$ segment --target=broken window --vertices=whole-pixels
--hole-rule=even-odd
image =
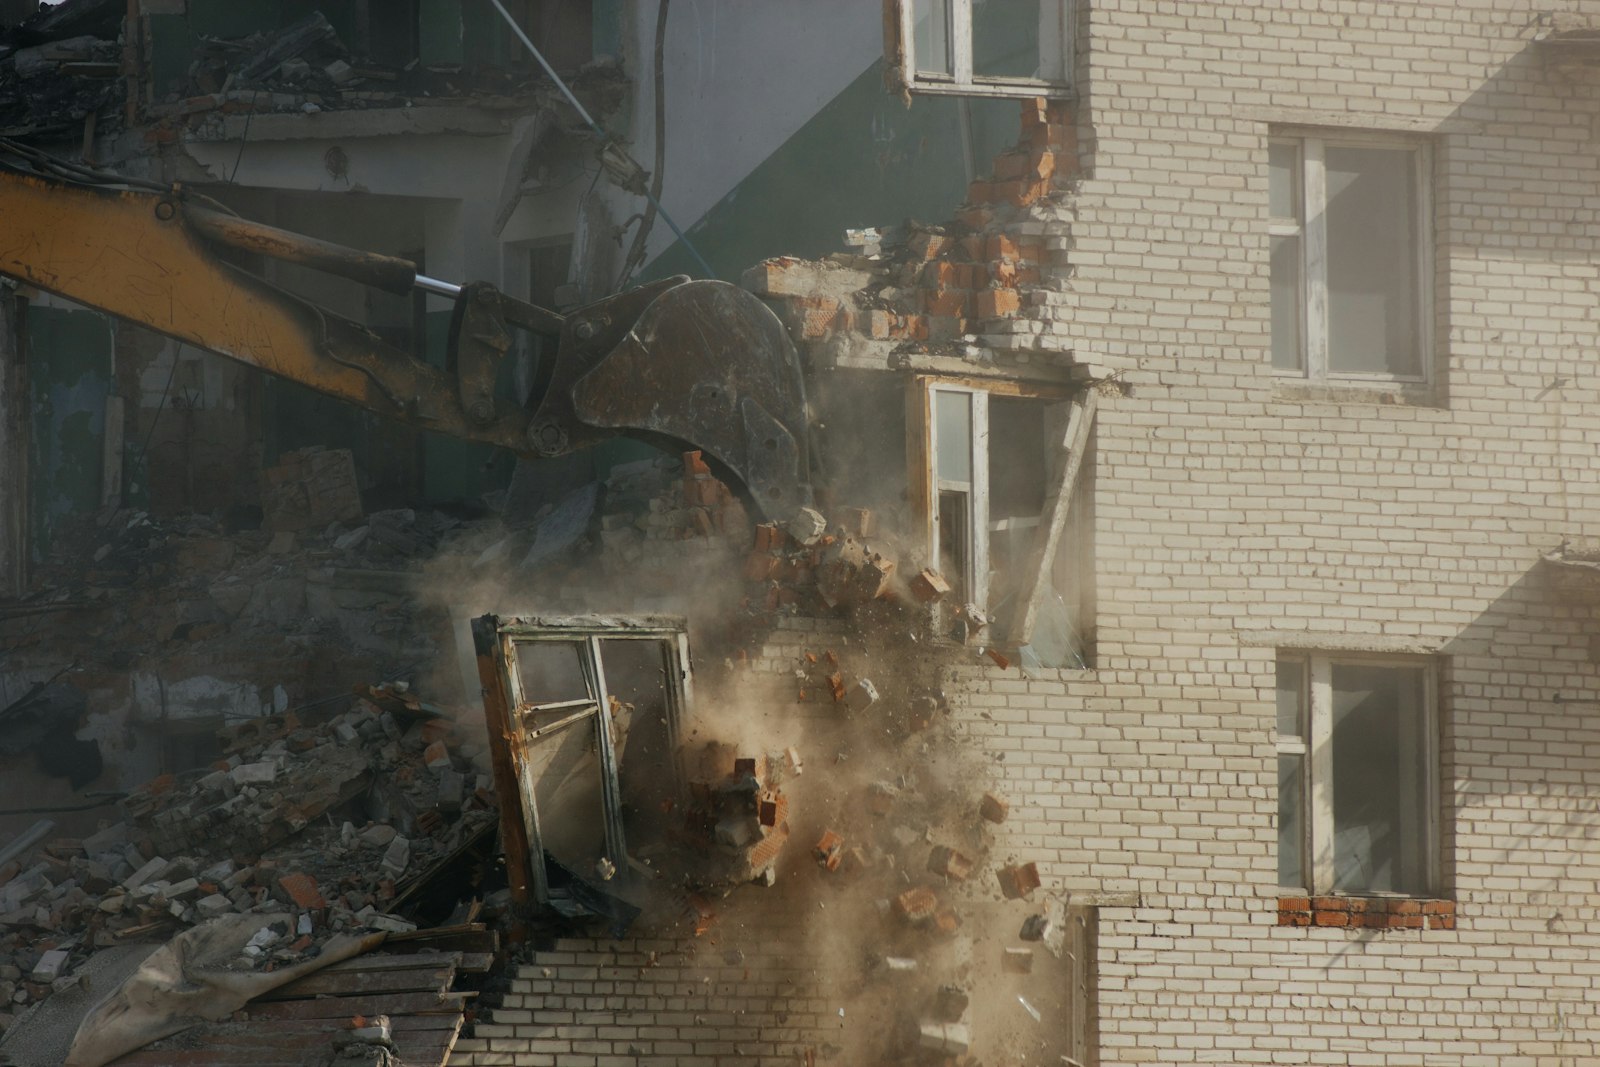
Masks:
[[[1277,740],[1279,795],[1279,884],[1316,893],[1394,893],[1425,896],[1434,889],[1436,802],[1435,677],[1429,660],[1330,657],[1318,654],[1286,653],[1277,662]]]
[[[1070,92],[1073,23],[1076,6],[1071,0],[896,0],[888,47],[888,62],[899,70],[901,81],[909,91],[984,96],[1028,96],[1065,95]]]
[[[680,782],[677,735],[688,697],[688,648],[682,620],[655,618],[520,619],[485,616],[474,621],[474,635],[484,689],[486,714],[499,793],[519,800],[504,807],[502,835],[513,892],[520,904],[534,900],[560,908],[585,906],[593,887],[626,898],[631,878],[630,863],[664,840],[666,816],[678,805]]]
[[[1269,144],[1269,206],[1272,365],[1277,372],[1310,378],[1421,383],[1428,377],[1429,324],[1428,269],[1431,241],[1428,223],[1425,150],[1415,143],[1383,139],[1307,136],[1273,139]]]
[[[922,379],[916,394],[924,431],[916,445],[926,459],[913,465],[926,471],[928,557],[951,586],[951,599],[958,604],[972,603],[984,608],[999,632],[1024,641],[1017,628],[1029,601],[1042,593],[1045,625],[1040,633],[1051,650],[1050,666],[1084,666],[1090,617],[1088,478],[1075,478],[1065,501],[1058,501],[1055,482],[1063,477],[1063,443],[1072,406],[1064,395],[1034,390],[1015,382],[967,383],[942,379]],[[1040,612],[1037,605],[1029,621],[1030,639]],[[1059,510],[1062,521],[1050,530]]]

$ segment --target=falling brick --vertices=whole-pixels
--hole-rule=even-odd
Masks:
[[[813,849],[813,853],[819,864],[831,871],[837,870],[843,859],[843,840],[838,834],[831,830],[826,830]]]
[[[993,793],[985,793],[979,803],[979,815],[986,821],[997,824],[1005,823],[1009,813],[1009,802],[1003,798]]]
[[[923,923],[932,919],[938,911],[939,903],[937,895],[933,890],[926,887],[914,887],[896,896],[894,903],[895,910],[907,921],[913,923]]]
[[[958,881],[962,881],[969,877],[975,864],[971,859],[955,849],[943,845],[934,847],[929,856],[927,869],[932,873]]]
[[[1031,863],[1003,867],[996,871],[1002,892],[1007,899],[1022,899],[1041,885],[1036,863]]]

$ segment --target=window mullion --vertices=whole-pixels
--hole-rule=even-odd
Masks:
[[[971,536],[974,603],[988,608],[989,550],[989,486],[988,482],[989,408],[987,393],[974,392],[969,394],[972,424],[972,451]]]
[[[1326,658],[1314,657],[1311,662],[1309,733],[1311,793],[1309,811],[1312,887],[1316,892],[1328,892],[1333,888],[1335,875],[1332,716],[1332,665]]]
[[[950,0],[949,8],[951,20],[950,37],[952,52],[954,81],[958,85],[971,85],[973,78],[972,32],[972,0]]]
[[[1326,203],[1327,198],[1324,142],[1310,137],[1303,142],[1303,193],[1301,210],[1303,215],[1304,239],[1303,243],[1304,267],[1306,364],[1308,376],[1313,379],[1327,378],[1328,373],[1328,317]]]

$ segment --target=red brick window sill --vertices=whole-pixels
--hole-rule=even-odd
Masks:
[[[1375,929],[1415,929],[1452,930],[1456,928],[1456,904],[1448,900],[1393,897],[1319,896],[1315,897],[1280,897],[1278,901],[1278,925],[1300,927],[1329,927]]]

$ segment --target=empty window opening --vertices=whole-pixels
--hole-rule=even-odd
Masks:
[[[1046,571],[1044,604],[1035,613],[1035,629],[1051,666],[1086,666],[1092,614],[1087,568],[1092,566],[1089,477],[1079,477],[1070,488],[1065,521],[1051,552],[1045,549],[1053,509],[1052,480],[1061,477],[1062,444],[1072,406],[1064,396],[1026,394],[1011,384],[978,385],[927,379],[919,406],[926,414],[926,434],[920,446],[927,459],[929,556],[951,587],[951,602],[983,607],[1001,637],[1015,625],[1038,585],[1035,566]]]

